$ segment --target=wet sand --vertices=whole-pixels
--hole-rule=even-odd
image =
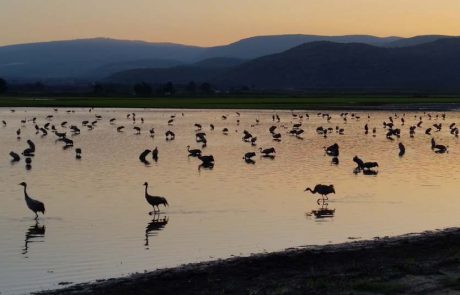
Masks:
[[[290,249],[280,252],[228,259],[211,262],[193,264],[141,274],[134,274],[128,277],[77,285],[63,289],[43,292],[47,294],[399,294],[460,294],[460,228],[440,230],[388,238],[376,238],[370,241],[358,241],[336,245],[312,246],[296,249]]]

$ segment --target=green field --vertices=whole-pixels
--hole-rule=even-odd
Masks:
[[[103,107],[126,108],[176,108],[215,109],[219,108],[224,109],[228,108],[243,109],[298,109],[343,108],[366,107],[378,109],[379,106],[400,106],[405,105],[408,107],[420,105],[443,105],[447,108],[452,104],[460,104],[460,97],[356,97],[346,96],[348,97],[172,97],[150,98],[116,98],[112,97],[108,98],[94,97],[42,97],[38,98],[26,97],[0,97],[0,107]]]

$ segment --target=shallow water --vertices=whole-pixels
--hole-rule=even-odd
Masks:
[[[457,226],[460,203],[457,190],[460,173],[460,150],[457,138],[449,134],[448,124],[460,121],[460,112],[448,112],[446,120],[424,117],[423,128],[417,129],[415,138],[409,138],[408,127],[418,122],[414,115],[423,117],[423,113],[406,112],[401,139],[386,140],[382,122],[395,113],[371,112],[371,120],[366,119],[368,112],[358,112],[360,120],[349,118],[346,125],[337,112],[329,112],[332,116],[330,123],[312,111],[309,119],[303,118],[304,140],[286,134],[292,124],[299,122],[289,111],[277,111],[281,118],[278,129],[282,134],[282,142],[273,141],[267,129],[272,125],[272,111],[239,111],[241,116],[230,110],[198,111],[163,110],[95,109],[75,109],[73,114],[60,109],[15,109],[0,109],[0,120],[6,120],[8,125],[0,128],[0,201],[0,292],[6,295],[60,287],[59,283],[68,282],[77,283],[188,263],[308,245],[335,243],[357,238],[363,239]],[[20,120],[36,118],[40,127],[47,122],[45,116],[55,115],[51,122],[60,131],[70,131],[59,126],[63,120],[76,125],[83,131],[72,138],[83,151],[81,160],[76,160],[74,148],[63,150],[63,143],[54,141],[57,137],[51,133],[44,137],[36,135],[33,123],[29,122],[22,126]],[[195,123],[202,124],[209,140],[203,154],[212,154],[216,160],[215,168],[198,170],[199,159],[187,157],[186,146],[201,148],[195,141]],[[309,213],[321,207],[316,203],[318,196],[303,192],[307,186],[313,187],[317,183],[334,184],[337,194],[331,196],[328,207],[335,210],[333,217],[317,218]],[[166,197],[170,205],[158,217],[147,214],[153,209],[144,201],[144,181],[150,182],[149,193]],[[33,213],[26,208],[22,188],[17,183],[27,181],[29,194],[45,203],[46,213],[36,224]],[[27,147],[26,139],[32,139],[38,147],[30,170],[26,170],[23,157],[19,163],[11,164],[8,153],[12,150],[19,153]],[[447,154],[435,154],[430,147],[430,136],[424,134],[424,129],[437,122],[443,122],[443,131],[432,133],[439,143],[450,146]],[[355,154],[367,161],[379,161],[378,175],[374,176],[353,173]],[[277,150],[275,160],[255,156],[255,164],[248,164],[242,159],[243,153],[272,146]],[[138,160],[139,153],[156,146],[159,150],[159,161],[146,166]],[[340,165],[331,165],[331,157],[325,156],[323,148],[336,142],[340,145]],[[317,126],[333,127],[337,125],[346,129],[344,136],[332,132],[326,139],[315,132]],[[242,141],[244,128],[259,138],[256,147]],[[95,113],[103,117],[92,131],[80,125],[82,120],[95,120]],[[367,122],[371,129],[377,126],[377,136],[365,135],[362,128]],[[398,141],[405,143],[407,155],[398,158]],[[176,133],[176,140],[165,141],[164,132],[169,129]],[[132,111],[137,114],[136,125],[125,116]],[[177,115],[174,126],[168,126],[167,121],[173,113]],[[141,126],[142,134],[136,136],[132,126]],[[156,136],[152,139],[147,132],[155,126]],[[117,133],[116,127],[126,125],[125,132]],[[21,139],[16,139],[16,129],[22,129]],[[221,131],[225,126],[231,131],[224,136]],[[109,118],[117,118],[116,125],[109,124]],[[210,122],[217,126],[213,132],[209,130]],[[257,117],[261,123],[252,127]]]

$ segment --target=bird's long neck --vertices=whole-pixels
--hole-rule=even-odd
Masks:
[[[30,199],[30,198],[27,193],[26,188],[26,186],[24,186],[24,193],[25,199]]]
[[[306,191],[309,191],[313,193],[315,193],[315,191],[314,191],[310,188],[306,188],[305,192]]]
[[[145,185],[145,196],[149,195],[148,194],[147,189],[148,191],[148,185]]]

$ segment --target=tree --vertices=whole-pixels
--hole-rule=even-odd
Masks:
[[[211,83],[204,82],[206,83],[202,83],[200,87],[201,92],[206,93],[204,94],[208,94],[212,93],[212,88],[210,84]]]
[[[195,82],[193,81],[192,81],[187,85],[186,90],[189,93],[187,94],[195,95],[196,93],[197,87]]]
[[[165,84],[163,91],[165,95],[171,95],[171,96],[175,94],[175,88],[172,82],[169,82]]]
[[[0,79],[0,94],[5,93],[8,87],[6,80],[5,80],[1,78]]]
[[[106,91],[103,85],[99,83],[95,83],[94,85],[93,83],[93,90],[94,94],[98,96],[105,95],[106,93]]]
[[[136,96],[151,96],[152,92],[152,87],[148,84],[144,82],[142,82],[134,85],[134,91]]]
[[[32,88],[34,91],[43,92],[45,89],[45,85],[40,81],[35,82],[32,86]]]

